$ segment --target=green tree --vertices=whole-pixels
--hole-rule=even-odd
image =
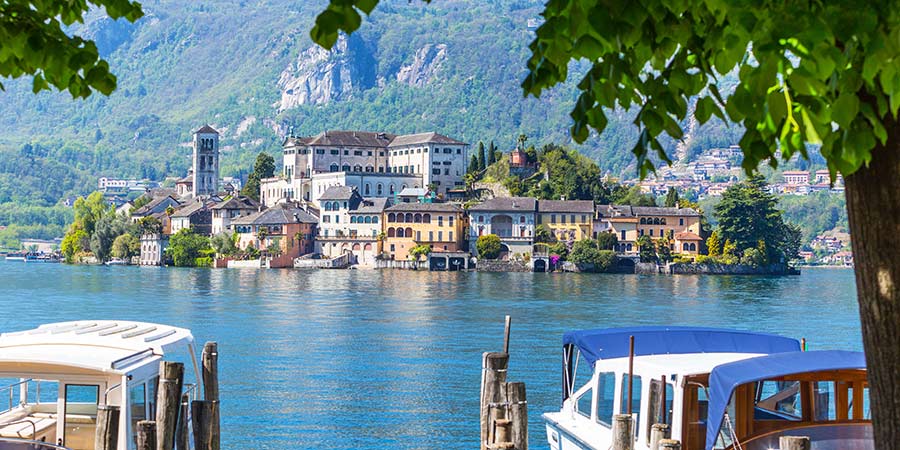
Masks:
[[[195,233],[189,228],[185,228],[172,235],[169,241],[169,246],[166,250],[167,255],[171,257],[175,266],[180,267],[194,267],[197,263],[197,259],[205,255],[201,252],[211,249],[209,238]]]
[[[737,251],[737,247],[735,243],[728,239],[725,240],[722,251],[722,255],[720,261],[725,264],[735,264],[739,262]]]
[[[65,235],[61,243],[61,251],[66,262],[70,263],[74,262],[74,257],[79,253],[90,250],[90,237],[84,229],[79,225],[77,226],[74,224]]]
[[[762,177],[755,176],[730,187],[723,193],[721,201],[715,206],[715,216],[718,222],[718,230],[721,238],[732,241],[737,249],[754,248],[760,240],[773,244],[768,249],[767,260],[779,261],[785,254],[785,245],[788,239],[787,233],[788,227],[784,222],[780,211],[777,207],[778,201],[772,194],[768,193],[766,183]]]
[[[600,250],[614,250],[618,242],[618,238],[615,233],[609,232],[601,232],[603,233],[598,233],[596,241],[597,241],[597,245]]]
[[[565,242],[556,242],[549,246],[548,251],[549,255],[553,256],[554,255],[558,256],[563,261],[567,260],[569,256],[569,249]]]
[[[799,259],[799,253],[802,247],[802,232],[799,226],[789,223],[785,223],[785,229],[782,233],[783,240],[780,243],[781,249],[785,258],[785,262],[793,260]]]
[[[616,259],[615,252],[605,249],[600,249],[597,241],[590,239],[584,239],[574,243],[571,251],[568,256],[568,260],[581,266],[590,265],[593,272],[607,272],[611,270],[615,267]]]
[[[495,259],[500,256],[502,249],[500,238],[497,235],[491,234],[479,236],[476,242],[476,249],[479,256],[483,259]]]
[[[497,149],[496,149],[493,141],[490,141],[487,152],[487,166],[489,166],[493,164],[497,161],[496,158],[497,154],[496,156]]]
[[[116,78],[109,70],[109,64],[101,58],[95,43],[72,32],[70,27],[77,22],[83,23],[85,14],[93,10],[102,10],[113,19],[124,18],[132,23],[143,16],[140,3],[126,0],[100,0],[80,1],[51,0],[36,2],[29,0],[5,0],[0,6],[0,62],[0,77],[16,78],[24,76],[32,76],[32,86],[35,93],[55,87],[61,91],[67,90],[75,98],[86,98],[95,90],[108,96],[116,87]]]
[[[552,243],[556,242],[556,238],[550,229],[544,224],[540,224],[535,227],[534,238],[534,242],[539,243]]]
[[[665,207],[677,207],[679,202],[679,196],[677,190],[673,187],[669,187],[666,197],[665,202]]]
[[[672,260],[671,247],[670,248],[671,242],[668,238],[662,238],[657,241],[657,247],[656,251],[659,260],[663,262],[668,262]]]
[[[477,156],[473,153],[470,159],[469,166],[468,164],[467,172],[468,174],[472,174],[477,172],[480,170]]]
[[[610,203],[620,205],[643,206],[648,206],[653,207],[657,206],[655,197],[648,194],[644,194],[641,190],[640,186],[625,187],[620,185],[615,187],[610,194]]]
[[[232,256],[237,254],[239,250],[237,246],[238,235],[235,233],[230,233],[223,232],[210,237],[210,245],[217,255],[224,256]]]
[[[74,203],[73,207],[74,211],[74,223],[78,223],[89,235],[93,234],[96,223],[104,216],[113,213],[114,209],[106,200],[101,192],[96,191],[85,197],[78,197]]]
[[[639,257],[641,262],[656,262],[657,258],[655,244],[649,236],[645,235],[638,238],[637,243],[639,250]]]
[[[129,209],[129,213],[133,213],[136,210],[144,206],[152,201],[152,197],[148,195],[142,195],[135,199],[132,204],[133,206]]]
[[[111,250],[111,254],[114,258],[127,259],[137,255],[140,253],[140,240],[131,234],[125,233],[115,238],[112,244]]]
[[[138,220],[137,225],[138,232],[140,235],[147,234],[154,234],[161,233],[163,228],[162,223],[158,218],[151,216],[147,216]]]
[[[722,254],[722,243],[719,235],[718,230],[713,230],[706,242],[708,255],[712,257],[718,256]]]
[[[110,212],[99,219],[90,238],[90,245],[91,251],[101,262],[109,260],[113,243],[116,238],[128,231],[128,219],[121,215]]]
[[[477,153],[478,167],[478,171],[484,170],[487,166],[487,162],[484,144],[481,140],[480,142],[479,140]]]
[[[410,249],[409,254],[410,259],[416,261],[420,261],[423,257],[427,257],[432,251],[432,246],[424,244],[419,244]]]
[[[248,176],[247,182],[243,187],[241,191],[242,195],[258,200],[260,195],[260,181],[263,179],[273,177],[275,170],[275,163],[274,158],[266,153],[262,152],[257,155],[257,157],[252,171]]]

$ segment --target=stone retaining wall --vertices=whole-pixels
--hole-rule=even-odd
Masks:
[[[703,264],[670,264],[668,267],[668,273],[673,274],[701,274],[724,275],[799,275],[800,271],[784,264],[773,264],[765,266],[756,267],[749,265],[734,265],[712,264],[707,263]]]
[[[507,261],[503,260],[492,260],[478,259],[476,267],[476,271],[487,272],[532,272],[532,267],[530,263],[526,263],[522,261],[511,260]]]

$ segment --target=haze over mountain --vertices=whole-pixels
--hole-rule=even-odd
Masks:
[[[73,31],[94,38],[119,79],[118,90],[109,97],[94,95],[85,101],[71,99],[67,93],[31,94],[30,80],[4,81],[7,91],[0,93],[0,150],[5,156],[0,171],[18,178],[17,184],[0,182],[0,202],[20,198],[51,205],[66,195],[81,194],[92,187],[97,176],[161,178],[185,173],[189,165],[190,130],[208,122],[223,132],[223,176],[247,171],[258,151],[277,152],[281,139],[292,128],[295,135],[313,135],[327,129],[381,130],[396,133],[433,130],[471,142],[494,140],[503,150],[511,148],[520,132],[528,135],[531,143],[568,143],[569,112],[575,97],[574,82],[556,89],[539,99],[523,97],[519,84],[524,77],[528,48],[542,3],[537,0],[447,0],[430,4],[394,0],[384,1],[356,34],[341,41],[332,54],[312,45],[308,33],[321,2],[220,0],[183,2],[170,0],[144,2],[146,16],[134,24],[105,18],[99,12]],[[604,170],[632,175],[630,150],[637,134],[626,113],[616,111],[604,136],[594,137],[578,149],[598,160]],[[717,126],[714,133],[690,133],[687,144],[696,148],[735,143],[736,130]],[[47,184],[46,173],[56,174],[60,182]],[[29,158],[29,168],[17,162],[22,156]]]

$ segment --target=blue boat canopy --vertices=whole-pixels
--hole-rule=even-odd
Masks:
[[[644,326],[643,327],[613,328],[573,331],[564,334],[563,344],[576,346],[591,367],[599,360],[625,357],[629,356],[629,336],[635,336],[635,355],[710,353],[751,353],[764,354],[800,351],[800,344],[797,340],[776,335],[715,328]]]
[[[716,366],[709,375],[709,396],[706,443],[706,449],[711,450],[716,442],[726,409],[734,391],[739,385],[789,375],[830,370],[866,369],[864,354],[860,352],[840,351],[816,351],[779,353],[756,357]]]

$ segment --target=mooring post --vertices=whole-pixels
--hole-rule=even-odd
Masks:
[[[652,425],[651,429],[650,442],[650,450],[660,450],[659,444],[662,440],[669,439],[670,435],[670,427],[666,424],[662,424],[658,423]]]
[[[181,395],[181,400],[179,418],[176,433],[176,450],[190,450],[188,427],[189,426],[188,419],[190,411],[190,398],[189,394],[185,393]]]
[[[137,450],[157,450],[157,425],[155,421],[144,420],[137,422],[136,437],[137,444],[136,447]]]
[[[506,381],[509,357],[507,353],[489,352],[483,353],[483,363],[480,408],[481,442],[480,448],[484,450],[488,449],[489,440],[492,428],[491,411],[501,400],[506,400],[501,397],[501,385],[505,385]]]
[[[803,436],[781,436],[779,439],[779,444],[780,450],[811,450],[811,442],[809,437]]]
[[[118,438],[118,428],[120,417],[120,409],[118,406],[106,405],[98,405],[97,415],[95,437],[95,450],[116,450]]]
[[[206,342],[202,355],[204,399],[211,404],[212,410],[208,425],[210,427],[209,434],[211,440],[209,450],[220,450],[220,409],[217,360],[218,360],[217,342]]]
[[[511,330],[511,316],[506,314],[505,319],[504,342],[503,353],[509,353],[510,332]]]
[[[634,443],[633,422],[633,416],[629,414],[616,414],[613,418],[613,441],[612,450],[633,450]]]
[[[194,440],[194,450],[215,450],[213,447],[213,438],[212,434],[213,430],[212,424],[214,413],[213,403],[203,400],[192,401],[191,403],[192,428]]]
[[[660,450],[681,450],[681,442],[677,440],[666,439],[660,441]]]
[[[179,387],[183,384],[184,368],[184,363],[168,361],[160,361],[159,377],[156,418],[157,430],[157,440],[158,450],[174,450],[176,429],[180,407],[181,392]]]
[[[513,444],[513,448],[517,450],[528,450],[528,416],[526,396],[526,387],[524,382],[512,382],[507,384],[507,388],[508,418],[511,422],[511,436],[510,440]]]

